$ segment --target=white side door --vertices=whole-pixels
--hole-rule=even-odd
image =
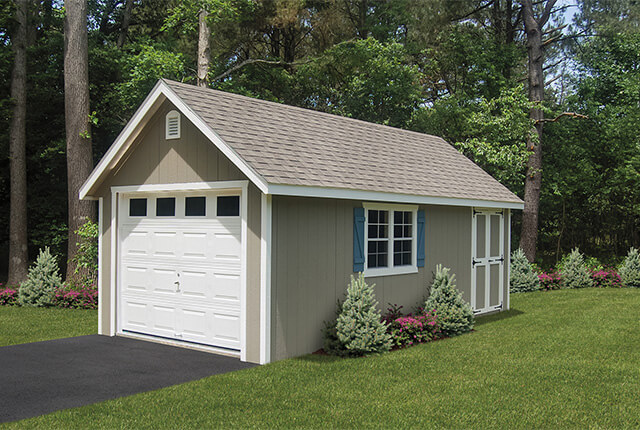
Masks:
[[[504,297],[504,264],[505,260],[504,239],[504,214],[502,210],[488,209],[474,209],[472,224],[472,276],[471,303],[475,314],[479,314],[502,309]]]

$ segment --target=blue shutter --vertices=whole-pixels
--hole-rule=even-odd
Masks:
[[[422,209],[417,212],[417,267],[424,267],[425,263],[425,213]]]
[[[363,272],[365,259],[364,249],[365,245],[364,235],[365,221],[365,215],[364,208],[354,208],[353,235],[353,272]]]

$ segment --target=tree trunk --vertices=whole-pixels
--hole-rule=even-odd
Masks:
[[[528,61],[529,100],[535,104],[530,111],[530,117],[535,125],[527,142],[527,146],[530,153],[527,164],[527,170],[525,178],[524,205],[520,244],[527,258],[531,262],[535,260],[538,231],[538,220],[542,172],[543,111],[539,108],[544,98],[543,47],[542,35],[544,26],[548,20],[556,0],[548,0],[540,17],[536,19],[534,12],[532,0],[522,0],[522,10],[527,41]]]
[[[10,126],[10,221],[8,285],[17,285],[26,279],[28,264],[27,219],[27,192],[26,159],[26,79],[27,67],[26,60],[28,0],[16,0],[15,30],[11,38],[12,47],[14,52],[14,61],[11,82],[11,95],[14,105]]]
[[[122,19],[121,28],[118,39],[117,44],[117,48],[122,48],[126,42],[133,6],[133,0],[126,0]]]
[[[64,57],[65,118],[67,149],[68,213],[68,256],[66,276],[68,281],[73,280],[81,280],[85,274],[76,274],[76,264],[74,260],[77,252],[77,244],[80,239],[76,232],[87,220],[95,220],[95,206],[91,201],[79,201],[79,190],[91,172],[93,165],[89,117],[88,50],[87,17],[87,0],[66,0],[65,5],[66,13],[65,17],[64,36],[65,42]]]
[[[209,44],[210,38],[210,30],[207,22],[208,12],[202,8],[198,13],[199,31],[198,48],[197,81],[197,85],[201,87],[208,87],[208,75],[210,60],[210,48]]]

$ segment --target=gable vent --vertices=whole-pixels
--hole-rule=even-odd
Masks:
[[[180,115],[177,111],[173,110],[166,114],[166,129],[165,133],[166,135],[166,139],[179,139],[181,132]]]

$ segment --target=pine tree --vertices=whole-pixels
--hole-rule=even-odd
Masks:
[[[424,311],[434,311],[441,331],[444,336],[455,336],[472,330],[474,323],[474,318],[472,308],[463,298],[461,293],[456,288],[455,279],[455,275],[449,273],[450,269],[437,265],[433,282],[430,289],[430,294],[425,303]]]
[[[522,249],[518,247],[512,254],[511,259],[510,282],[510,291],[515,293],[520,292],[526,292],[535,291],[540,288],[540,281],[533,267],[527,259]]]
[[[631,287],[640,288],[640,254],[636,248],[632,247],[619,269],[622,284],[627,287]]]
[[[388,351],[391,345],[391,339],[386,329],[386,324],[382,322],[380,312],[377,308],[378,303],[375,299],[374,285],[368,286],[365,281],[364,276],[361,272],[357,279],[351,276],[351,282],[347,289],[347,295],[336,323],[336,332],[340,342],[349,355],[359,356],[364,354]]]
[[[22,283],[19,289],[18,298],[20,305],[25,306],[43,307],[52,305],[55,292],[62,286],[62,282],[57,263],[56,257],[51,254],[49,248],[47,247],[40,250],[39,256],[34,264],[29,270],[28,277],[26,281]]]
[[[593,281],[586,265],[583,256],[577,247],[566,258],[562,265],[561,270],[563,281],[563,287],[567,289],[593,287]]]

